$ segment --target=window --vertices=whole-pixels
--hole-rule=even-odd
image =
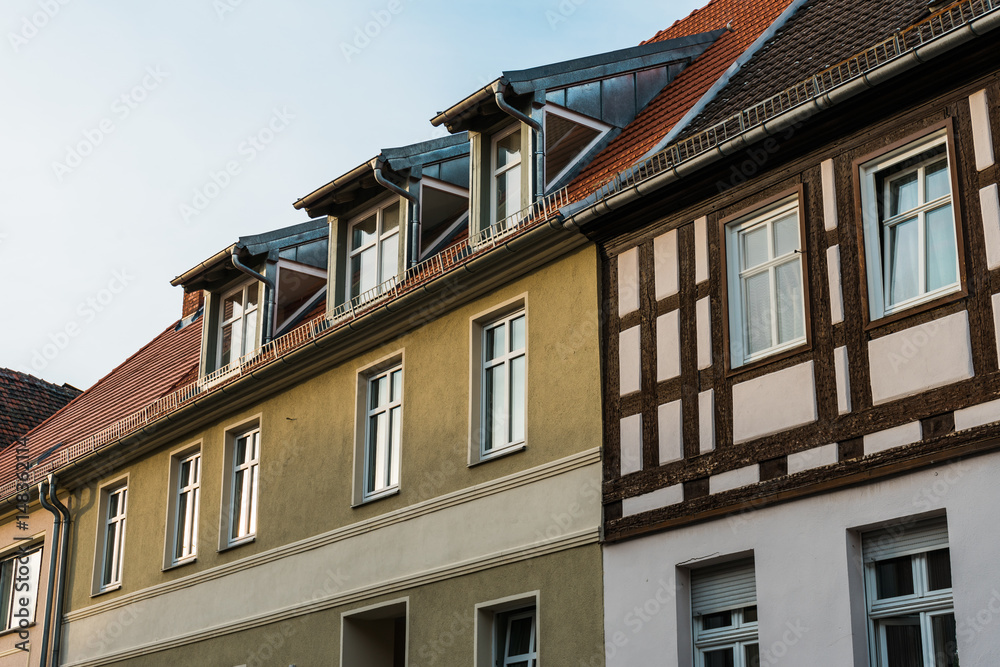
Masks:
[[[953,201],[952,163],[947,130],[940,130],[930,136],[864,163],[860,167],[865,248],[870,314],[873,321],[960,290],[958,239]]]
[[[546,186],[550,187],[562,178],[585,153],[595,146],[608,130],[608,126],[590,118],[556,106],[549,104],[545,108],[545,164]]]
[[[399,478],[399,460],[403,382],[402,365],[397,365],[383,372],[370,376],[367,383],[367,396],[365,417],[366,427],[364,462],[364,501],[398,488]]]
[[[731,366],[736,368],[806,343],[805,307],[800,216],[797,195],[725,225]]]
[[[492,184],[491,188],[492,224],[498,224],[521,210],[521,128],[519,123],[494,137],[492,143]]]
[[[21,620],[29,624],[34,622],[40,579],[42,546],[26,548],[23,552],[19,552],[0,561],[0,616],[4,621],[3,631],[19,628]]]
[[[239,287],[224,295],[220,313],[218,359],[217,369],[238,364],[240,357],[251,352],[256,348],[257,332],[259,284],[254,281]]]
[[[421,180],[420,243],[420,260],[440,251],[454,238],[459,231],[468,226],[469,212],[468,189],[429,177],[425,175]]]
[[[484,326],[482,330],[482,380],[481,393],[482,399],[481,432],[482,456],[486,457],[494,453],[523,443],[525,438],[526,326],[525,312],[521,310]]]
[[[536,667],[538,663],[536,644],[536,613],[535,608],[496,615],[496,633],[498,640],[496,650],[497,659],[495,663],[501,667]]]
[[[892,526],[862,536],[867,604],[870,627],[870,647],[873,665],[879,667],[956,667],[958,663],[956,624],[953,607],[950,559],[946,520],[942,518],[928,521],[899,526]]]
[[[756,597],[754,561],[749,559],[693,571],[691,575],[691,595],[694,636],[695,667],[759,667],[757,602]]]
[[[171,563],[175,564],[196,556],[198,536],[201,460],[200,451],[174,458],[176,469],[174,478],[176,491],[173,510],[173,519],[174,531]]]
[[[352,299],[383,285],[397,276],[399,265],[399,232],[401,207],[397,199],[364,215],[350,224],[349,231],[348,286],[350,291],[347,298]]]
[[[295,324],[310,310],[316,307],[321,293],[325,294],[327,283],[327,275],[325,270],[279,258],[276,285],[273,325],[275,336],[287,331]]]
[[[105,492],[105,505],[103,539],[103,554],[101,563],[100,590],[106,590],[120,585],[121,579],[127,504],[127,486],[121,486]]]
[[[260,429],[255,428],[235,436],[232,446],[232,470],[230,492],[230,524],[228,534],[229,545],[234,544],[254,536],[256,532],[256,520],[258,500],[258,477]]]

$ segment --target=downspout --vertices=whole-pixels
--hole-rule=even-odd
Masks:
[[[406,265],[407,270],[418,262],[419,248],[420,208],[419,198],[407,190],[393,183],[385,178],[382,172],[382,162],[377,158],[370,162],[376,182],[390,191],[408,200],[411,206],[410,227],[408,243],[409,249]]]
[[[544,195],[544,130],[542,124],[538,121],[523,113],[507,103],[504,97],[504,89],[501,82],[493,84],[495,101],[501,110],[508,115],[526,124],[534,130],[536,134],[534,143],[535,147],[534,153],[535,163],[535,185],[534,200],[539,203]]]
[[[60,554],[56,585],[56,597],[54,611],[54,619],[52,641],[52,666],[57,667],[59,663],[61,640],[60,628],[63,608],[65,589],[66,561],[68,546],[68,533],[70,521],[70,512],[59,500],[57,496],[56,480],[54,476],[50,475],[49,491],[51,504],[57,509],[62,516],[62,523],[60,541]]]
[[[263,283],[267,286],[266,305],[265,315],[262,319],[263,333],[263,339],[262,344],[268,343],[271,339],[271,318],[273,317],[274,301],[276,288],[273,280],[255,271],[242,263],[238,257],[238,249],[234,246],[231,256],[232,262],[235,268]]]
[[[62,513],[49,503],[47,496],[49,488],[49,481],[44,481],[39,484],[39,499],[41,506],[52,514],[54,518],[52,533],[52,544],[47,546],[49,553],[49,563],[47,581],[47,591],[43,623],[40,654],[40,667],[45,667],[49,664],[47,659],[49,634],[50,633],[56,573],[57,553],[59,549],[62,519]]]

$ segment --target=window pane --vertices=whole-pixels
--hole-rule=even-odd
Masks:
[[[247,437],[242,437],[237,439],[236,443],[235,460],[236,464],[239,465],[245,463],[247,459]]]
[[[890,182],[889,188],[890,204],[890,211],[889,216],[894,217],[914,208],[918,205],[918,189],[917,172],[911,172],[911,173]]]
[[[400,206],[398,202],[383,209],[383,222],[381,232],[383,235],[393,230],[398,229],[400,216]]]
[[[223,309],[223,321],[228,321],[236,317],[242,316],[242,291],[241,291],[225,299]]]
[[[918,295],[919,291],[918,282],[919,278],[918,273],[919,262],[918,255],[918,224],[916,219],[911,219],[894,226],[890,231],[890,263],[891,268],[890,285],[890,303],[898,303]]]
[[[401,431],[401,407],[395,407],[389,411],[389,427],[390,431],[389,448],[386,457],[388,469],[387,480],[387,485],[392,486],[398,484],[398,474],[399,454]]]
[[[228,365],[232,359],[232,334],[233,324],[223,326],[220,344],[220,363],[223,367]]]
[[[119,512],[119,501],[120,497],[118,493],[113,493],[109,498],[108,514],[109,518],[113,518],[118,516]]]
[[[258,300],[258,289],[256,283],[247,288],[247,311],[257,306]]]
[[[759,648],[757,644],[745,645],[744,661],[745,667],[760,667]]]
[[[486,409],[484,434],[486,439],[485,448],[488,451],[495,447],[506,445],[506,418],[504,406],[505,386],[504,366],[500,365],[486,370],[485,381],[485,403]]]
[[[380,272],[378,280],[380,285],[396,276],[398,272],[399,259],[398,255],[399,237],[398,233],[384,239],[381,243]]]
[[[0,617],[3,621],[5,628],[9,629],[11,626],[10,609],[12,601],[13,571],[14,564],[14,559],[9,559],[0,563]]]
[[[107,525],[104,564],[103,584],[108,584],[116,581],[115,555],[118,532],[118,522]]]
[[[371,492],[376,489],[377,469],[377,453],[378,431],[379,421],[377,416],[369,417],[369,430],[367,442],[367,458],[366,491]]]
[[[510,322],[511,330],[511,338],[510,351],[513,352],[523,349],[525,346],[525,319],[523,315],[515,319]]]
[[[247,315],[243,329],[243,346],[240,351],[241,355],[248,354],[257,348],[255,344],[256,340],[257,311],[255,310]]]
[[[362,293],[375,287],[377,278],[376,269],[376,249],[373,247],[356,255],[352,259],[351,296],[357,296]]]
[[[505,335],[506,329],[505,325],[500,325],[487,330],[486,335],[486,341],[485,360],[490,361],[495,359],[504,355],[505,351]]]
[[[402,370],[396,370],[391,375],[391,382],[392,386],[391,393],[391,400],[398,403],[401,399],[402,389]]]
[[[734,652],[733,648],[727,648],[723,649],[704,652],[704,663],[705,667],[734,667]]]
[[[377,230],[377,219],[375,214],[372,215],[356,224],[352,227],[352,240],[351,249],[355,250],[364,246],[368,245],[374,241]]]
[[[518,129],[496,142],[496,156],[495,169],[499,169],[510,163],[515,162],[519,159],[520,143],[520,130]]]
[[[756,606],[752,606],[743,609],[743,624],[749,623],[758,622],[758,611]]]
[[[190,484],[191,476],[191,468],[192,460],[186,460],[180,464],[179,484],[181,488]]]
[[[928,575],[928,589],[932,591],[952,588],[952,582],[950,564],[950,549],[943,549],[934,551],[928,553],[927,557]]]
[[[767,233],[767,226],[760,226],[752,231],[743,235],[744,255],[744,260],[743,269],[750,269],[769,260]]]
[[[185,552],[185,544],[187,532],[187,511],[188,499],[187,494],[181,494],[179,498],[177,513],[177,536],[175,554],[175,558],[182,558]]]
[[[898,558],[876,562],[877,599],[884,599],[914,594],[912,563],[910,555]]]
[[[951,613],[932,617],[931,622],[934,651],[934,667],[959,667],[957,644],[955,616]]]
[[[515,166],[496,177],[496,203],[495,222],[499,222],[519,211],[521,196],[520,192],[521,186],[520,166]]]
[[[886,652],[885,661],[886,667],[919,667],[924,664],[918,615],[883,622],[886,642]]]
[[[533,617],[524,617],[511,620],[509,625],[508,648],[508,653],[506,657],[515,657],[527,654],[531,651],[531,634],[533,621]]]
[[[732,626],[733,624],[732,611],[725,611],[716,613],[707,614],[702,617],[702,630],[710,630]]]
[[[955,230],[951,204],[927,212],[926,216],[927,278],[927,291],[931,291],[954,283],[958,281]]]
[[[245,472],[244,470],[239,470],[234,473],[234,489],[232,507],[232,523],[231,538],[234,539],[241,536],[241,525],[243,522],[242,509],[243,489],[244,483],[243,483]]]
[[[950,183],[947,165],[947,160],[943,160],[926,167],[925,184],[926,201],[929,202],[946,195],[950,193]]]
[[[799,227],[797,215],[795,212],[780,219],[773,224],[773,230],[775,250],[774,256],[777,257],[793,252],[799,249]]]
[[[778,343],[781,344],[804,337],[804,312],[802,288],[801,264],[798,258],[775,268],[777,286],[778,328]]]
[[[600,131],[591,127],[578,123],[554,113],[547,113],[545,119],[545,141],[546,145],[545,158],[547,179],[549,182],[578,157],[586,146],[599,135]]]
[[[772,333],[769,272],[765,271],[745,280],[747,306],[746,310],[748,342],[750,355],[772,347]]]
[[[525,406],[525,356],[520,356],[510,361],[511,372],[510,387],[510,442],[517,442],[524,439]]]

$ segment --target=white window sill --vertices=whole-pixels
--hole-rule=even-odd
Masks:
[[[488,454],[480,456],[479,460],[472,462],[467,466],[470,468],[504,457],[508,455],[520,452],[526,450],[526,443],[522,442],[517,444],[509,445],[493,451]]]
[[[399,487],[397,486],[379,492],[366,497],[359,502],[352,504],[351,508],[358,508],[392,496],[398,495],[400,491]]]
[[[217,553],[222,553],[241,546],[255,542],[256,537],[255,535],[251,535],[232,542],[227,545],[222,547],[217,550]]]
[[[948,295],[961,291],[961,283],[959,282],[919,296],[896,304],[887,309],[877,318],[872,319],[877,321],[884,318],[894,316],[912,308],[931,302]]]
[[[91,594],[91,598],[97,597],[105,594],[120,590],[122,586],[118,583],[101,589]]]
[[[197,556],[192,556],[181,560],[174,562],[170,565],[161,569],[162,572],[166,572],[183,566],[197,562]]]

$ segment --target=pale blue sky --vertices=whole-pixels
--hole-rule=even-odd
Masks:
[[[508,69],[520,69],[635,45],[705,2],[701,0],[638,1],[576,0],[435,3],[417,0],[365,0],[351,3],[308,0],[178,0],[168,3],[80,0],[7,0],[0,16],[0,91],[0,259],[7,277],[0,293],[0,364],[86,389],[178,318],[183,294],[168,281],[240,237],[305,221],[305,214],[292,208],[293,201],[387,148],[440,136],[427,120]],[[240,170],[223,189],[212,188],[211,175],[233,160]],[[272,124],[274,140],[255,149],[247,140]],[[356,42],[357,32],[380,16],[384,25],[367,26],[374,37]]]

